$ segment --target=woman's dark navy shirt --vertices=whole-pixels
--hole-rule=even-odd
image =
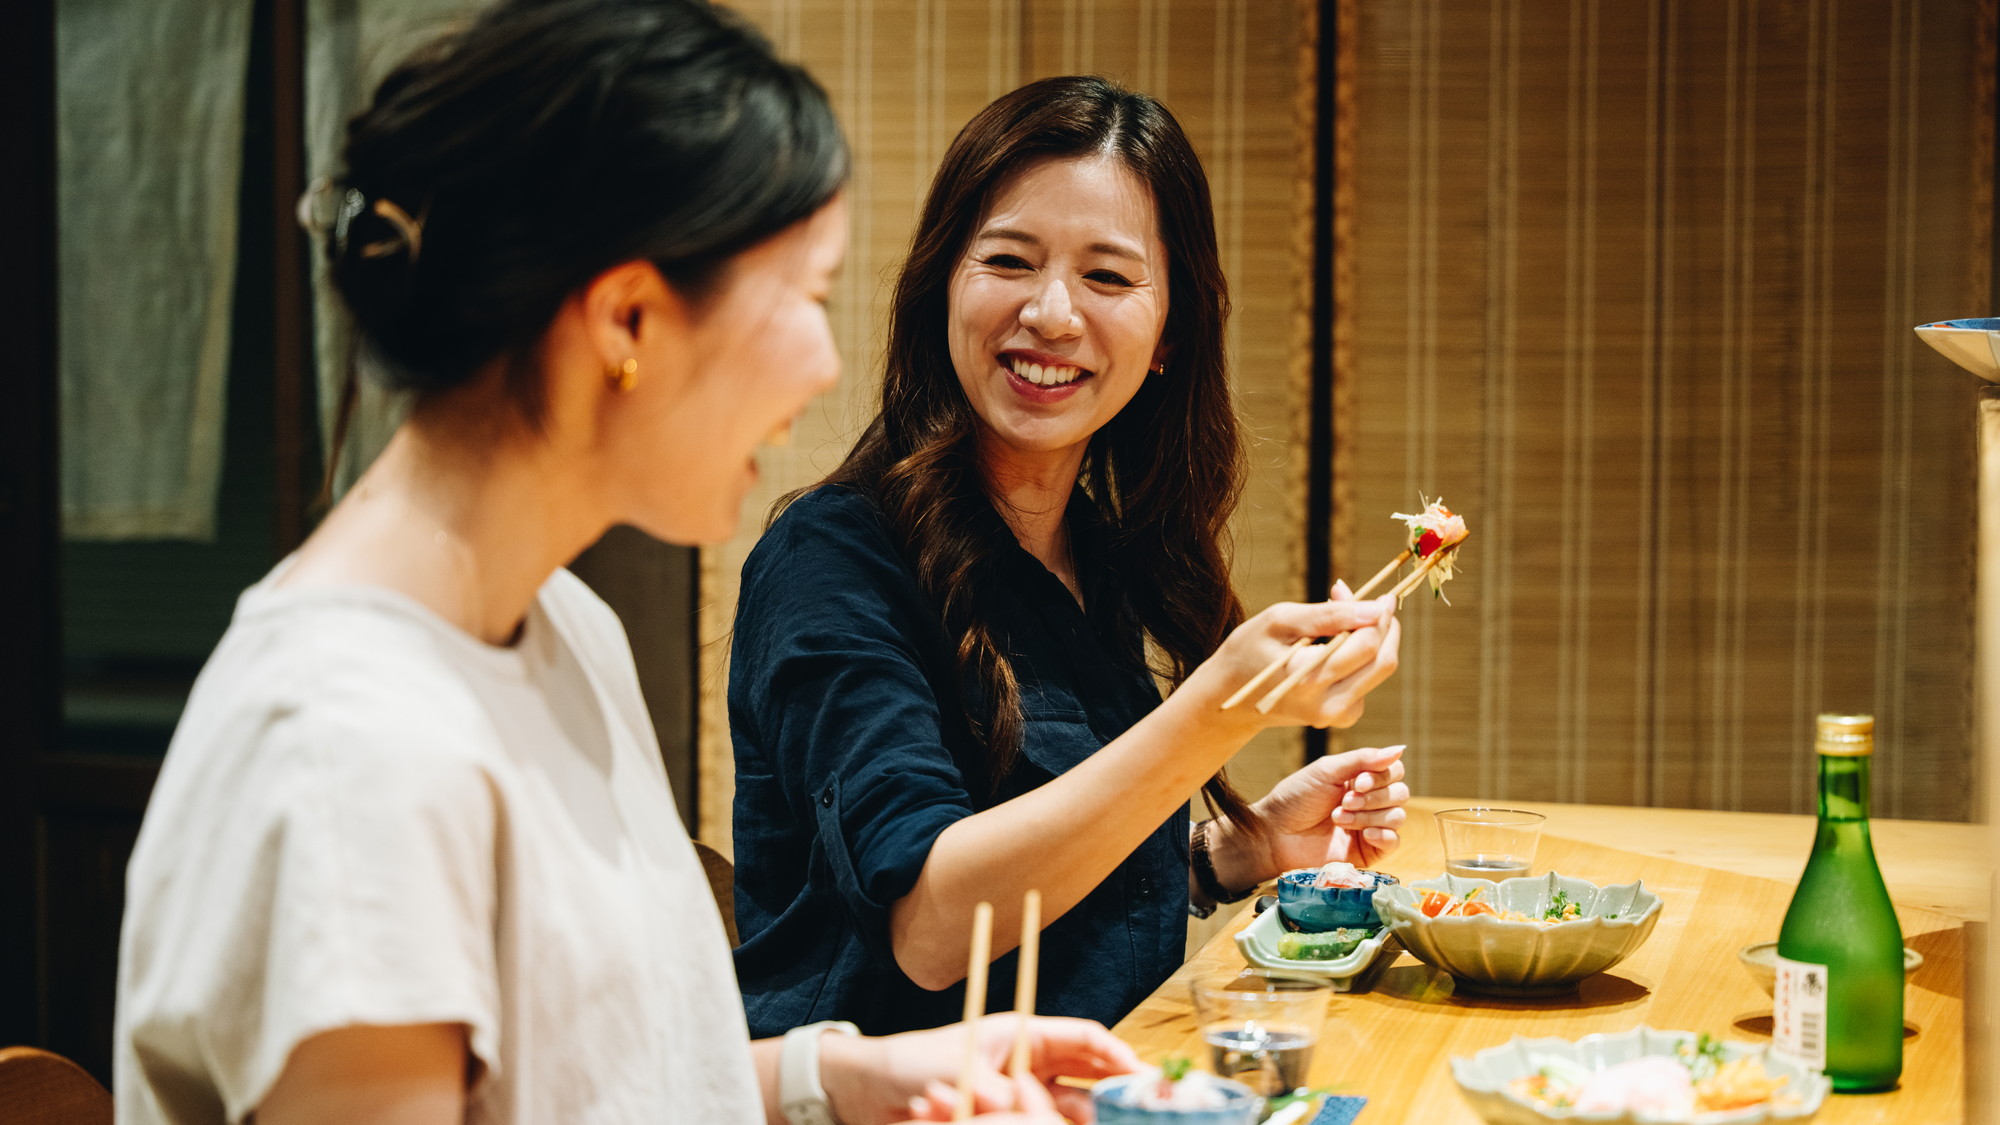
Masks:
[[[1087,615],[1063,584],[1017,543],[996,514],[991,519],[998,604],[994,629],[1019,681],[1024,720],[1021,758],[995,794],[988,796],[961,698],[953,645],[871,498],[831,485],[795,500],[766,533],[745,564],[733,641],[728,699],[735,755],[736,968],[753,1037],[770,1037],[809,1022],[843,1018],[873,1035],[936,1026],[962,1018],[963,986],[927,992],[899,971],[889,941],[889,908],[912,889],[937,836],[955,821],[1030,790],[1078,764],[1161,703],[1115,579],[1093,563],[1091,510],[1084,500],[1071,506],[1070,525]],[[1093,892],[1043,930],[1037,1011],[1116,1022],[1161,984],[1184,959],[1188,827],[1184,811],[1169,818]],[[995,1011],[1012,1008],[1015,954],[1010,953],[993,964],[988,996]]]

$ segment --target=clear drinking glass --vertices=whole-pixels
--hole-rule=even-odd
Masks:
[[[1496,881],[1529,875],[1545,816],[1527,810],[1475,807],[1440,811],[1435,814],[1441,837],[1447,873],[1455,876]]]
[[[1315,978],[1250,971],[1234,977],[1198,978],[1191,986],[1197,1022],[1209,1050],[1211,1068],[1216,1075],[1241,1082],[1267,1098],[1304,1087],[1314,1048],[1321,1036],[1331,990],[1327,983]]]

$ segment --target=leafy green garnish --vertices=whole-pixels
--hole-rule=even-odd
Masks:
[[[1548,906],[1543,913],[1544,920],[1561,920],[1570,902],[1566,890],[1558,889],[1554,893]]]
[[[1193,1060],[1187,1057],[1175,1056],[1164,1060],[1161,1066],[1162,1075],[1168,1082],[1177,1082],[1185,1078],[1192,1068]]]
[[[1694,1080],[1698,1082],[1713,1076],[1726,1058],[1723,1043],[1704,1031],[1696,1039],[1682,1042],[1676,1048],[1676,1054],[1689,1071]]]
[[[1272,1097],[1266,1100],[1266,1117],[1271,1116],[1293,1104],[1333,1095],[1337,1092],[1337,1087],[1302,1088],[1289,1093]]]
[[[1603,916],[1608,920],[1614,920],[1618,918],[1619,914],[1615,912]]]

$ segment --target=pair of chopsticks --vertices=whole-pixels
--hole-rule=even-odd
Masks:
[[[1291,689],[1330,660],[1352,634],[1344,631],[1327,639],[1320,649],[1256,703],[1259,713],[1269,714]],[[1317,638],[1302,636],[1221,705],[1221,710],[1229,710],[1239,705],[1280,671],[1298,650],[1314,642]],[[1448,546],[1439,547],[1421,561],[1390,593],[1399,602],[1421,582],[1424,576],[1464,542],[1463,537]],[[1406,547],[1354,594],[1355,600],[1364,600],[1413,555],[1413,548]]]
[[[981,902],[975,907],[964,1009],[966,1040],[953,1121],[970,1120],[973,1105],[971,1089],[978,1061],[978,1038],[976,1024],[985,1012],[993,914],[991,903]],[[1017,1026],[1008,1069],[1010,1076],[1017,1078],[1030,1073],[1029,1018],[1033,1015],[1037,983],[1041,899],[1038,889],[1026,891],[1023,901],[1015,1002]]]

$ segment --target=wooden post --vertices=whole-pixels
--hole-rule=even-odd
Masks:
[[[314,489],[307,481],[316,441],[308,384],[313,368],[310,245],[296,218],[296,205],[305,185],[305,0],[275,0],[272,7],[273,84],[269,101],[274,145],[273,196],[275,297],[272,353],[275,520],[275,550],[280,556],[296,549],[311,528],[308,508]]]
[[[1984,795],[1982,814],[1989,834],[1988,856],[2000,855],[2000,385],[1989,383],[1980,386],[1978,455],[1979,459],[1976,598],[1976,704],[1980,784]],[[2000,1107],[2000,1098],[1996,1098],[1996,1076],[2000,1076],[2000,1037],[1994,1034],[1994,1014],[2000,1007],[2000,932],[1991,918],[1983,925],[1968,928],[1968,1003],[1965,1015],[1969,1120],[1991,1120],[1991,1110]],[[1989,874],[1989,903],[2000,903],[2000,887]]]

